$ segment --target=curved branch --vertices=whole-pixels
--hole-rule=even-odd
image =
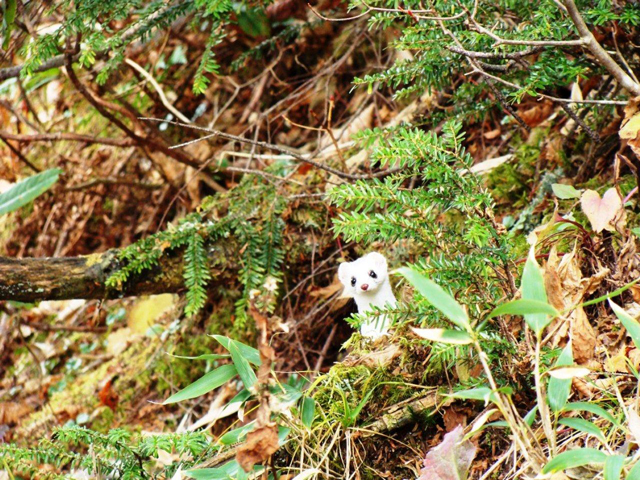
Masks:
[[[563,0],[569,15],[582,38],[585,45],[603,67],[604,67],[614,76],[621,86],[636,96],[640,95],[640,85],[629,76],[614,60],[598,42],[587,26],[579,12],[574,0]]]

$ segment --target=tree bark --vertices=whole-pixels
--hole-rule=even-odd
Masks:
[[[11,300],[25,302],[48,300],[91,299],[106,299],[147,294],[176,293],[184,289],[182,273],[183,263],[180,252],[162,258],[159,265],[138,275],[133,276],[119,289],[107,288],[105,281],[119,267],[118,250],[110,250],[106,252],[87,256],[56,258],[36,258],[14,259],[0,257],[0,300]]]

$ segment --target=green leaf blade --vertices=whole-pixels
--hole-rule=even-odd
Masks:
[[[258,350],[241,342],[238,342],[227,337],[220,335],[212,335],[212,337],[222,345],[225,349],[229,350],[229,344],[234,343],[243,356],[252,364],[257,366],[261,365],[260,355]]]
[[[471,331],[469,319],[467,314],[462,306],[447,292],[434,282],[411,268],[405,267],[398,270],[416,289],[425,298],[437,309],[453,323],[467,332]]]
[[[536,300],[524,299],[517,299],[498,306],[489,314],[489,318],[504,315],[519,315],[523,316],[533,314],[542,314],[549,315],[553,318],[558,316],[559,312],[552,306],[549,303]]]
[[[571,379],[561,379],[550,377],[549,379],[547,400],[553,412],[558,412],[562,410],[566,404],[570,393],[572,381]],[[562,351],[555,364],[555,367],[567,366],[573,364],[573,359],[571,343],[568,343]]]
[[[46,191],[57,181],[59,176],[63,171],[59,169],[50,169],[20,181],[8,190],[0,194],[0,215],[11,212],[27,204]]]
[[[609,455],[605,462],[604,469],[604,480],[620,480],[623,466],[626,459],[623,455]]]
[[[521,290],[523,299],[535,301],[543,303],[548,303],[547,295],[545,290],[543,274],[538,264],[535,259],[534,253],[534,249],[532,248],[526,261],[522,276]],[[530,313],[524,315],[525,320],[529,326],[538,336],[542,334],[543,329],[550,323],[551,319],[546,313]]]
[[[315,400],[311,397],[304,396],[302,399],[301,408],[301,419],[304,426],[310,429],[312,426],[315,415]]]
[[[205,394],[221,386],[238,374],[235,364],[224,365],[216,369],[209,372],[188,386],[171,396],[163,402],[164,405],[178,402],[197,397]]]
[[[233,362],[246,389],[249,390],[256,384],[257,380],[256,374],[251,367],[248,361],[241,353],[235,342],[231,342],[229,345],[229,351]]]
[[[556,456],[548,462],[542,471],[543,474],[552,473],[568,469],[591,464],[604,464],[607,458],[607,455],[601,451],[591,448],[581,448],[564,452]]]
[[[636,347],[636,348],[640,348],[640,323],[630,315],[621,307],[614,302],[609,299],[609,303],[612,309],[616,315],[627,331],[632,340]]]
[[[578,431],[594,436],[599,439],[603,441],[605,440],[604,435],[601,429],[591,422],[580,418],[561,418],[558,423]]]

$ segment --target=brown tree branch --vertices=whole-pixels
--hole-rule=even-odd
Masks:
[[[621,86],[636,96],[640,95],[640,85],[631,78],[613,59],[597,41],[587,26],[578,10],[574,0],[563,0],[568,13],[582,38],[583,43],[597,59],[598,63],[604,67],[614,76]]]
[[[71,81],[79,92],[91,103],[101,115],[115,125],[134,141],[141,146],[145,146],[152,150],[159,151],[179,162],[196,169],[203,168],[202,164],[181,152],[170,149],[168,146],[156,141],[148,136],[144,137],[139,135],[126,125],[118,118],[107,109],[112,105],[96,96],[79,80],[73,68],[72,53],[67,53],[67,72]],[[226,192],[225,188],[212,179],[210,183],[217,192]],[[121,109],[118,105],[114,107],[117,110]],[[127,116],[132,114],[128,111]],[[137,123],[135,116],[133,117]]]
[[[126,42],[131,39],[142,29],[146,27],[152,22],[173,7],[173,2],[168,2],[148,17],[144,23],[140,24],[135,23],[124,32],[121,37],[122,41]],[[61,54],[49,59],[33,69],[34,73],[42,72],[54,68],[62,67],[67,61],[66,54]],[[0,69],[0,81],[20,76],[25,65],[16,65],[18,66]],[[75,62],[80,56],[80,52],[77,52],[72,55],[72,61]],[[98,57],[109,52],[99,52]]]
[[[47,300],[90,299],[105,299],[147,294],[174,293],[183,290],[182,261],[179,255],[168,257],[157,267],[133,278],[123,286],[122,290],[108,289],[105,284],[108,276],[119,267],[118,250],[111,250],[104,253],[85,256],[58,258],[36,258],[14,259],[0,257],[0,300],[10,300],[28,302]]]

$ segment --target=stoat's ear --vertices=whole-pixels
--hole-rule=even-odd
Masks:
[[[381,254],[377,252],[372,252],[366,255],[367,261],[371,263],[374,267],[382,271],[387,271],[387,261],[385,257]]]
[[[339,265],[338,274],[339,279],[344,286],[348,286],[349,285],[350,269],[350,262],[344,262]]]

